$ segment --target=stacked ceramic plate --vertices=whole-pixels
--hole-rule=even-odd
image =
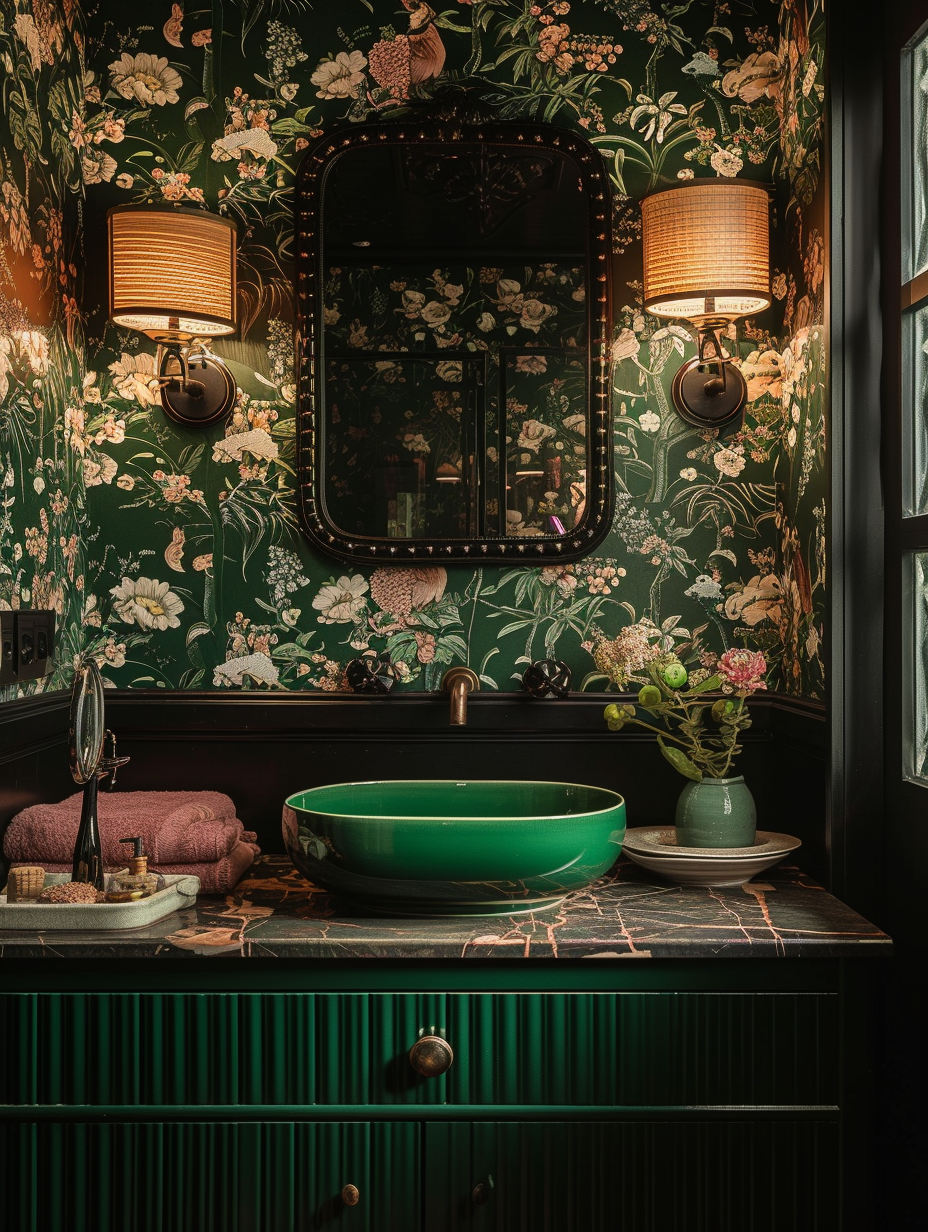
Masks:
[[[730,887],[740,885],[774,865],[801,845],[801,840],[789,835],[758,831],[753,846],[732,848],[697,848],[678,845],[675,828],[638,827],[627,830],[621,850],[629,859],[661,877],[685,885]]]

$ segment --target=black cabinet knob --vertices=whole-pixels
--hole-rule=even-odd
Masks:
[[[475,1184],[472,1190],[471,1197],[474,1206],[482,1206],[488,1202],[490,1195],[490,1189],[488,1185],[482,1181]]]

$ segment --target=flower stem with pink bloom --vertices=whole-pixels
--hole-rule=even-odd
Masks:
[[[671,654],[662,654],[643,665],[651,681],[639,690],[637,704],[662,725],[639,718],[635,704],[608,705],[604,713],[610,730],[617,731],[630,723],[656,734],[663,757],[680,773],[690,780],[701,781],[704,777],[728,778],[734,758],[741,750],[739,736],[751,725],[752,719],[744,700],[753,693],[765,687],[766,660],[761,652],[735,648],[720,656],[712,675],[700,674],[693,683],[689,681],[684,666]],[[636,667],[640,672],[641,665],[616,663],[611,676],[623,688]]]

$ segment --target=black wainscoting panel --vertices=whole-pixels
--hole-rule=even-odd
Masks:
[[[33,696],[0,705],[0,836],[14,815],[27,806],[40,802],[60,799],[78,789],[71,778],[68,750],[68,734],[70,695],[67,691]],[[5,881],[6,865],[0,853],[0,885]]]

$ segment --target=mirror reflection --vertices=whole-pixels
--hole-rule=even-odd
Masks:
[[[321,150],[300,185],[313,267],[314,310],[305,322],[315,369],[314,397],[301,403],[301,416],[310,415],[316,474],[303,516],[311,533],[325,530],[324,546],[343,555],[394,555],[405,545],[465,558],[471,550],[555,550],[563,560],[591,548],[604,525],[604,502],[592,511],[587,498],[591,478],[602,479],[603,468],[604,363],[590,363],[591,334],[605,338],[608,292],[603,272],[606,237],[605,181],[598,155],[574,140],[529,130],[534,141],[488,140],[485,133],[455,131],[453,139],[410,141],[385,126],[364,138],[354,134]]]

